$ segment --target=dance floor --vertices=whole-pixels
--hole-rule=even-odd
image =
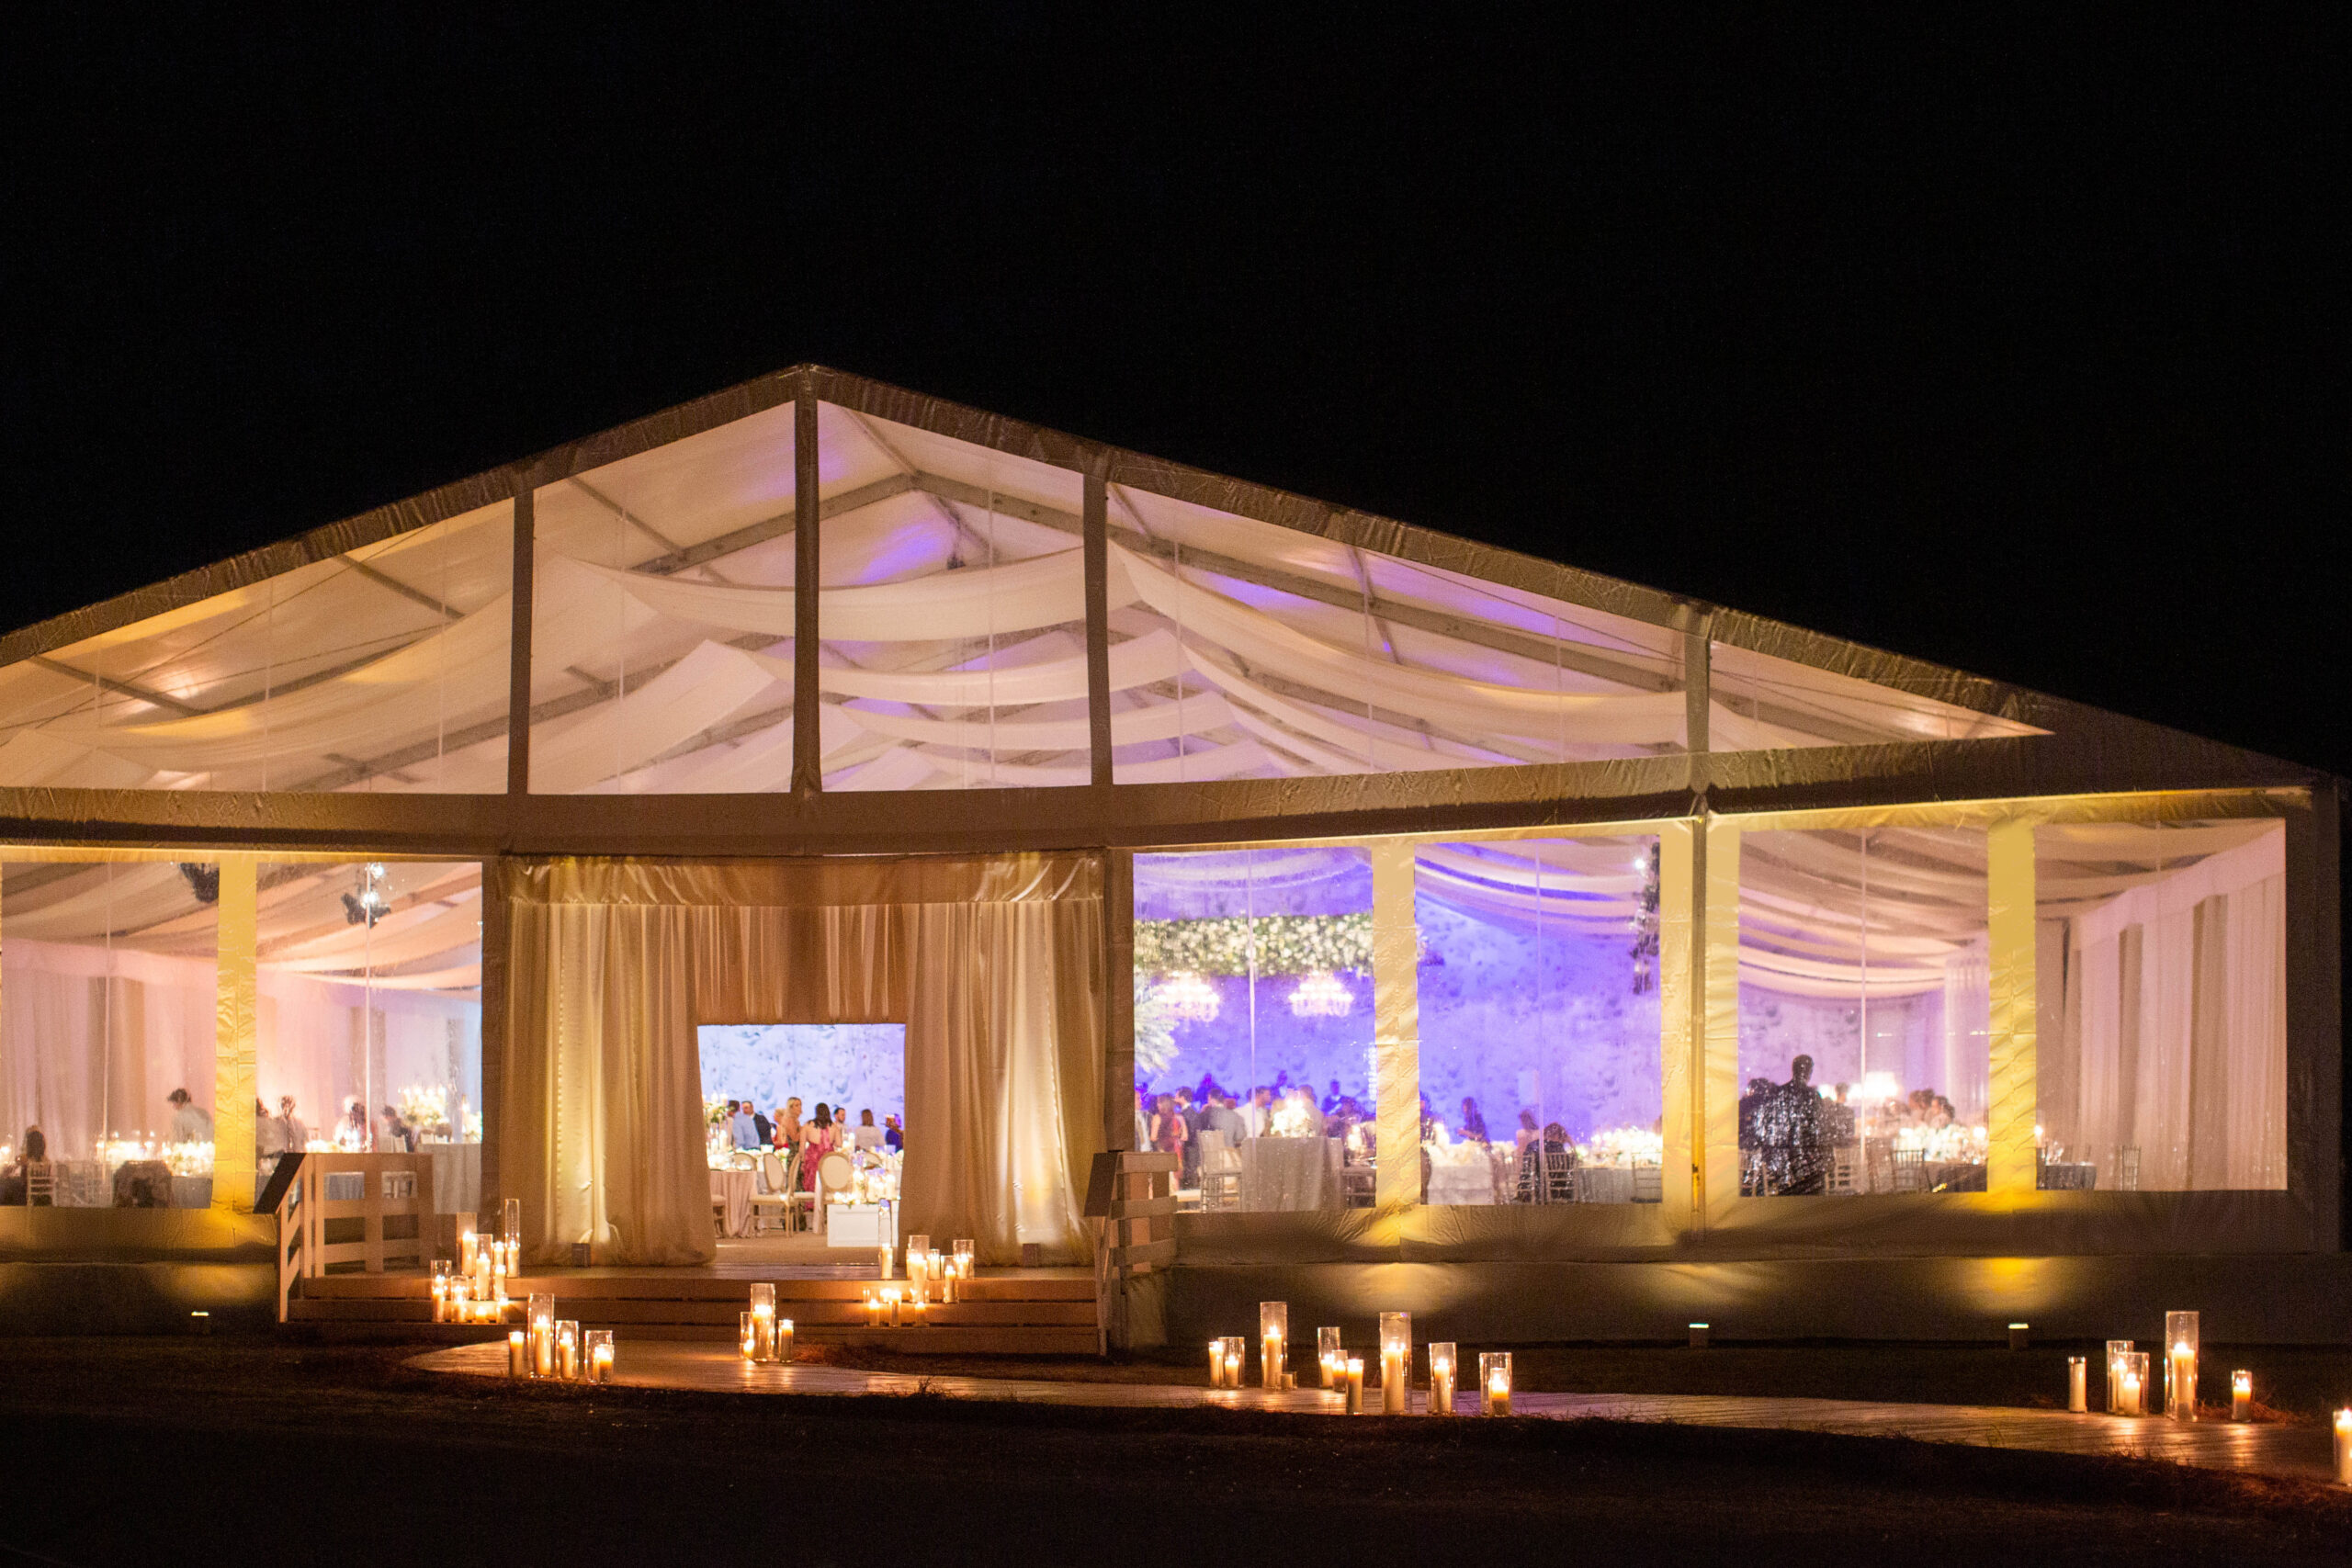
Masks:
[[[2047,1452],[2138,1459],[2306,1481],[2333,1479],[2330,1434],[2323,1428],[2272,1424],[2193,1423],[2005,1407],[1705,1395],[1643,1395],[1520,1393],[1512,1400],[1516,1416],[1557,1419],[1587,1418],[1726,1427],[1773,1428]],[[620,1346],[615,1382],[625,1386],[744,1393],[894,1396],[921,1393],[956,1399],[1122,1408],[1220,1407],[1335,1416],[1340,1396],[1315,1388],[1285,1393],[1167,1385],[1076,1382],[874,1372],[825,1365],[751,1367],[732,1350],[689,1343],[642,1342]],[[503,1342],[450,1347],[415,1358],[412,1364],[434,1371],[504,1379],[507,1351]],[[1461,1394],[1456,1406],[1464,1416],[1476,1416],[1476,1394]],[[1426,1415],[1426,1394],[1417,1390],[1410,1398],[1414,1415]]]

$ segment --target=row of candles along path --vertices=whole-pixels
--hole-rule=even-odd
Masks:
[[[1377,1386],[1381,1414],[1408,1414],[1414,1357],[1410,1313],[1396,1312],[1379,1314],[1380,1380]],[[1317,1329],[1318,1363],[1322,1387],[1343,1395],[1347,1414],[1364,1413],[1365,1361],[1345,1353],[1339,1326],[1324,1326]],[[1297,1377],[1287,1370],[1289,1330],[1287,1303],[1260,1303],[1260,1386],[1269,1392],[1295,1389]],[[1454,1416],[1458,1357],[1454,1342],[1431,1342],[1427,1347],[1429,1375],[1428,1415]],[[1479,1357],[1478,1388],[1482,1416],[1510,1416],[1513,1361],[1510,1352],[1482,1352]],[[1241,1336],[1209,1340],[1211,1387],[1241,1389],[1248,1342]]]
[[[582,1333],[577,1321],[555,1319],[555,1298],[550,1294],[531,1294],[527,1299],[525,1328],[510,1331],[508,1337],[508,1374],[511,1379],[609,1384],[614,1377],[615,1340],[611,1329],[592,1329]]]
[[[963,1285],[976,1276],[975,1244],[970,1238],[956,1238],[946,1254],[931,1247],[929,1235],[918,1233],[908,1235],[905,1247],[905,1287],[888,1283],[865,1288],[862,1297],[868,1328],[922,1326],[934,1291],[940,1304],[954,1304]],[[878,1248],[878,1273],[884,1281],[892,1280],[894,1249],[886,1243]]]

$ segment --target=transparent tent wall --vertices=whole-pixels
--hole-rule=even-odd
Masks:
[[[1753,1196],[1985,1190],[1990,1048],[1986,836],[1977,828],[1881,828],[1746,832],[1740,839],[1739,1127],[1743,1193]]]
[[[1681,635],[1675,631],[1114,483],[1109,489],[1114,781],[1126,784],[1396,772],[1599,760],[1678,752],[1686,745]]]
[[[9,863],[0,872],[0,1116],[1,1167],[28,1156],[35,1131],[55,1172],[54,1203],[60,1207],[209,1206],[216,1072],[217,867],[202,863]],[[24,1203],[26,1171],[12,1169],[7,1201]]]
[[[503,790],[511,623],[512,506],[504,502],[193,602],[0,670],[0,784],[199,790],[490,792]]]
[[[2038,1054],[2045,1185],[2149,1190],[2282,1190],[2287,1187],[2285,826],[2272,818],[2211,821],[2054,824],[2035,829]]]
[[[1416,854],[1416,911],[1421,945],[1418,975],[1420,1088],[1430,1111],[1428,1204],[1658,1201],[1662,1154],[1657,840],[1650,836],[1588,839],[1530,839],[1424,845]]]
[[[1363,850],[1340,846],[1138,855],[1136,860],[1135,990],[1139,1146],[1178,1147],[1184,1153],[1184,1189],[1204,1209],[1310,1210],[1371,1203],[1378,1088],[1372,1061],[1371,869]],[[1193,1091],[1195,1111],[1180,1136],[1170,1123],[1180,1088]]]
[[[256,1086],[274,1123],[261,1134],[266,1152],[325,1148],[379,1152],[435,1151],[436,1206],[443,1212],[469,1212],[479,1201],[479,1145],[481,1137],[481,868],[477,863],[265,863],[259,873]]]

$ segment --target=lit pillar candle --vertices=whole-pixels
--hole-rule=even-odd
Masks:
[[[611,1329],[589,1330],[584,1336],[587,1382],[596,1384],[610,1384],[614,1369],[615,1348]]]
[[[2121,1378],[2125,1357],[2132,1351],[2133,1341],[2126,1340],[2107,1341],[2107,1381],[2106,1409],[2111,1413],[2121,1413]]]
[[[510,1330],[508,1337],[508,1376],[513,1379],[522,1379],[528,1375],[528,1355],[525,1330]]]
[[[556,1375],[559,1381],[571,1382],[577,1380],[580,1368],[577,1321],[564,1319],[554,1325]]]
[[[1385,1414],[1404,1415],[1408,1409],[1409,1371],[1411,1365],[1411,1320],[1409,1313],[1384,1313],[1379,1315],[1379,1334],[1382,1373],[1382,1407]]]
[[[2083,1413],[2087,1411],[2087,1358],[2078,1356],[2068,1358],[2069,1385],[2068,1408],[2071,1412]]]
[[[2333,1456],[2335,1474],[2340,1484],[2352,1485],[2352,1407],[2335,1412],[2333,1424]]]
[[[1510,1352],[1487,1352],[1480,1355],[1481,1413],[1490,1416],[1508,1416],[1511,1412],[1512,1362]]]
[[[775,1352],[774,1359],[788,1364],[794,1358],[795,1328],[793,1319],[784,1318],[778,1321],[775,1327]]]
[[[469,1277],[474,1273],[478,1256],[479,1239],[474,1230],[469,1224],[461,1229],[458,1240],[459,1251],[459,1273]]]
[[[773,1282],[760,1281],[750,1285],[749,1299],[753,1335],[753,1359],[764,1362],[775,1359],[775,1288]]]
[[[2232,1373],[2232,1421],[2242,1422],[2250,1419],[2253,1389],[2250,1371],[2239,1370]]]
[[[887,1280],[892,1278],[893,1267],[892,1248],[886,1243],[877,1247],[877,1258],[878,1279]]]
[[[533,1375],[541,1378],[552,1376],[554,1368],[553,1317],[555,1298],[550,1294],[532,1294],[526,1303],[526,1325],[529,1331]]]
[[[739,1337],[741,1358],[747,1362],[756,1363],[758,1357],[757,1334],[754,1315],[748,1308],[739,1312]]]
[[[1261,1302],[1260,1305],[1261,1351],[1261,1386],[1269,1391],[1280,1392],[1283,1386],[1283,1375],[1287,1366],[1287,1303],[1280,1302]]]
[[[1209,1376],[1209,1386],[1213,1389],[1222,1389],[1225,1385],[1225,1346],[1222,1337],[1208,1341]]]
[[[1351,1357],[1345,1362],[1346,1414],[1360,1415],[1363,1413],[1363,1381],[1364,1364],[1362,1359]]]
[[[1344,1376],[1344,1353],[1342,1348],[1340,1328],[1334,1326],[1325,1326],[1317,1329],[1318,1355],[1323,1375],[1323,1385],[1328,1388],[1339,1387]]]
[[[2141,1375],[2136,1366],[2127,1364],[2121,1377],[2119,1409],[2122,1415],[2135,1416],[2141,1414],[2142,1397],[2143,1393]]]
[[[2185,1343],[2175,1343],[2170,1350],[2167,1390],[2170,1404],[2168,1414],[2177,1421],[2192,1421],[2196,1419],[2195,1404],[2197,1375],[2197,1359],[2195,1351]]]
[[[898,1287],[892,1286],[882,1292],[888,1325],[894,1328],[902,1326],[902,1292]]]
[[[864,1293],[864,1304],[866,1314],[866,1325],[870,1330],[881,1327],[881,1305],[878,1291],[869,1287]]]
[[[1456,1375],[1456,1346],[1452,1342],[1433,1342],[1429,1346],[1430,1381],[1428,1413],[1433,1416],[1449,1416],[1453,1414]]]
[[[446,1321],[448,1290],[448,1281],[445,1275],[434,1279],[431,1285],[432,1307],[432,1321],[437,1325]]]
[[[967,1238],[959,1238],[954,1242],[953,1251],[960,1280],[967,1282],[975,1276],[976,1250],[974,1242]]]

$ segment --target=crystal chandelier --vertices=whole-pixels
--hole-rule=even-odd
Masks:
[[[1290,1010],[1297,1017],[1344,1017],[1352,1011],[1354,996],[1336,976],[1326,970],[1306,975],[1288,998]]]
[[[1168,1017],[1180,1022],[1208,1022],[1216,1020],[1220,1011],[1220,999],[1216,991],[1198,974],[1186,972],[1169,976],[1158,988],[1159,998]]]

